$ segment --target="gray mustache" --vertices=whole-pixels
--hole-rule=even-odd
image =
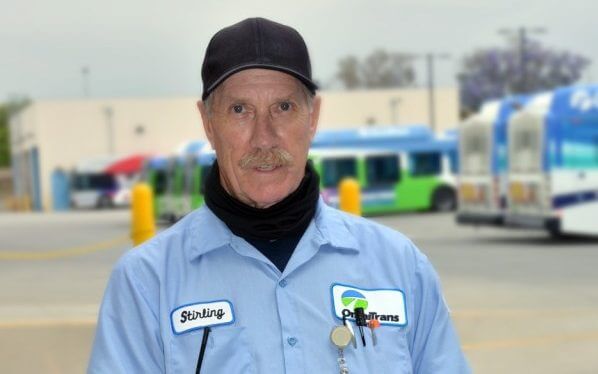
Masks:
[[[291,154],[285,150],[280,148],[262,149],[258,148],[246,155],[239,161],[239,165],[242,169],[246,169],[264,167],[272,166],[276,167],[283,166],[288,166],[292,164],[293,158]]]

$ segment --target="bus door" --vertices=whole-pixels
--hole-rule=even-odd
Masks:
[[[383,213],[393,211],[397,211],[399,207],[399,201],[402,197],[399,193],[399,186],[401,182],[401,177],[400,156],[396,153],[388,154],[376,154],[366,155],[363,161],[365,172],[365,178],[366,182],[361,195],[363,214],[370,214]]]

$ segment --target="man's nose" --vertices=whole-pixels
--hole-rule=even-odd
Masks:
[[[271,148],[278,145],[277,140],[278,137],[271,114],[267,111],[259,111],[256,115],[252,137],[252,146],[254,147],[266,149]]]

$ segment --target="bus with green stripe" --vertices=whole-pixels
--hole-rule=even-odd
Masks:
[[[404,211],[427,210],[445,211],[454,209],[456,205],[455,178],[457,163],[457,139],[455,133],[449,133],[442,137],[437,137],[426,126],[390,127],[371,129],[345,130],[329,130],[318,133],[308,156],[320,176],[320,188],[325,201],[332,206],[338,207],[337,185],[345,177],[353,177],[358,181],[362,190],[362,210],[365,215],[372,215]],[[204,200],[205,179],[216,157],[214,151],[206,144],[201,150],[186,156],[185,161],[170,162],[167,174],[169,180],[167,193],[170,197],[164,205],[160,215],[174,222],[190,211],[202,205]]]
[[[350,177],[356,179],[361,189],[361,201],[363,215],[374,215],[407,211],[433,210],[440,211],[455,210],[456,204],[457,140],[455,132],[438,138],[424,126],[394,127],[328,131],[317,136],[310,152],[310,158],[320,176],[321,192],[325,201],[331,206],[339,207],[338,185],[343,178]]]
[[[203,154],[202,150],[207,143],[203,141],[190,141],[182,144],[178,147],[175,155],[169,156],[154,156],[147,159],[145,163],[142,178],[152,188],[154,199],[154,216],[157,221],[168,223],[173,223],[203,202],[203,198],[194,193],[195,188],[193,183],[199,183],[199,176],[192,175],[186,171],[193,167],[196,155]]]

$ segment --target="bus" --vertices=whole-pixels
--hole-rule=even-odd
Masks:
[[[513,116],[508,129],[509,152],[508,183],[508,214],[505,219],[507,224],[511,227],[542,228],[556,236],[564,234],[598,235],[598,224],[595,219],[598,215],[598,85],[582,85],[562,88],[536,96],[523,110]]]
[[[79,161],[70,175],[71,201],[71,207],[77,209],[88,209],[107,208],[115,206],[113,197],[118,193],[119,187],[115,176],[105,171],[107,167],[117,159],[112,156],[100,156]]]
[[[455,175],[457,168],[457,134],[453,131],[437,137],[425,126],[416,126],[409,128],[395,126],[382,128],[350,130],[329,130],[318,133],[308,156],[320,176],[321,192],[327,204],[338,207],[337,185],[343,177],[353,177],[358,180],[362,189],[362,212],[367,215],[414,210],[434,210],[443,211],[454,210],[456,206]],[[187,213],[203,204],[205,178],[217,156],[207,143],[200,151],[171,162],[167,174],[169,195],[172,201],[167,211],[162,210],[162,215],[173,221],[179,219]]]
[[[186,171],[189,158],[193,155],[199,153],[202,148],[206,145],[206,141],[191,140],[193,141],[185,141],[176,147],[176,153],[171,156],[156,156],[147,160],[144,169],[144,173],[143,180],[148,183],[154,194],[154,216],[157,221],[168,223],[174,223],[192,209],[192,206],[188,198],[188,184]]]
[[[362,211],[364,215],[373,215],[405,211],[427,210],[448,211],[456,209],[455,175],[458,169],[457,146],[457,134],[453,131],[438,137],[425,126],[388,126],[377,128],[363,128],[355,130],[330,130],[318,134],[313,142],[310,157],[320,176],[321,191],[325,201],[330,205],[338,207],[338,184],[344,177],[351,177],[357,180],[361,188]]]
[[[462,224],[503,226],[507,199],[507,125],[511,116],[530,99],[526,96],[512,96],[499,100],[493,100],[485,103],[477,114],[470,117],[460,125],[460,139],[459,144],[460,166],[458,182],[458,196],[459,200],[457,217],[457,222]]]

